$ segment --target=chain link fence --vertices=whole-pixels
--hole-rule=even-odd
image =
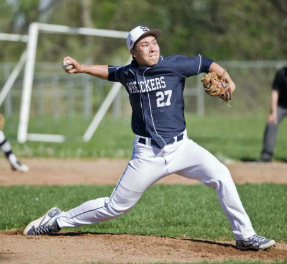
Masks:
[[[47,115],[52,116],[55,122],[61,117],[73,118],[74,115],[81,116],[85,119],[91,119],[99,108],[111,88],[112,83],[83,74],[69,75],[63,72],[59,63],[36,63],[30,114],[40,118]],[[221,106],[221,100],[207,96],[204,92],[200,81],[203,76],[203,74],[186,79],[186,86],[184,91],[185,97],[185,105],[186,113],[192,113],[203,116],[206,114],[221,113],[226,113],[234,115],[261,115],[266,114],[269,110],[270,93],[272,82],[274,78],[276,70],[287,64],[287,61],[223,61],[217,63],[225,67],[236,84],[237,89],[233,96],[232,107],[226,111],[226,105]],[[4,102],[0,108],[0,112],[7,116],[19,115],[21,101],[23,81],[23,72],[21,72]],[[114,117],[130,115],[131,111],[127,92],[122,88],[109,111]],[[16,64],[17,63],[2,63],[0,66],[0,87],[3,87],[6,81]]]

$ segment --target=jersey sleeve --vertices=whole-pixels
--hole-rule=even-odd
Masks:
[[[116,66],[108,65],[108,73],[109,71],[108,81],[117,82],[121,82],[121,74],[123,67],[124,66]]]
[[[179,55],[173,56],[172,61],[172,66],[173,70],[184,77],[189,77],[195,75],[197,75],[203,72],[208,72],[208,70],[213,62],[212,60],[202,57],[199,53],[198,55],[194,57],[190,57]]]
[[[283,71],[278,71],[275,76],[274,81],[273,79],[272,90],[276,90],[279,91],[283,84],[282,76],[281,72]]]

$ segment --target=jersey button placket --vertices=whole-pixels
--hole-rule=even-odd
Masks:
[[[141,85],[140,82],[144,82],[144,79],[142,75],[140,75],[138,69],[136,72],[136,78],[139,88],[141,92],[140,93],[141,102],[143,111],[143,118],[146,124],[147,131],[151,134],[150,123],[151,123],[150,118],[148,114],[148,108],[147,99],[147,95],[144,93],[142,93]]]

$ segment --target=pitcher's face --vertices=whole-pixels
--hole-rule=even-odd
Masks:
[[[136,60],[140,67],[141,66],[154,66],[152,65],[158,64],[157,63],[159,59],[160,49],[157,42],[156,38],[152,35],[143,38],[138,41],[133,49],[130,51],[132,55]]]

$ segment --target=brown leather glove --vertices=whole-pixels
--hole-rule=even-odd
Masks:
[[[232,100],[231,99],[231,90],[229,86],[225,81],[225,77],[224,76],[226,71],[224,69],[224,72],[222,76],[218,76],[218,74],[212,71],[205,75],[203,79],[201,81],[203,85],[205,92],[209,95],[218,97],[228,104],[228,106],[231,106],[227,103]]]

